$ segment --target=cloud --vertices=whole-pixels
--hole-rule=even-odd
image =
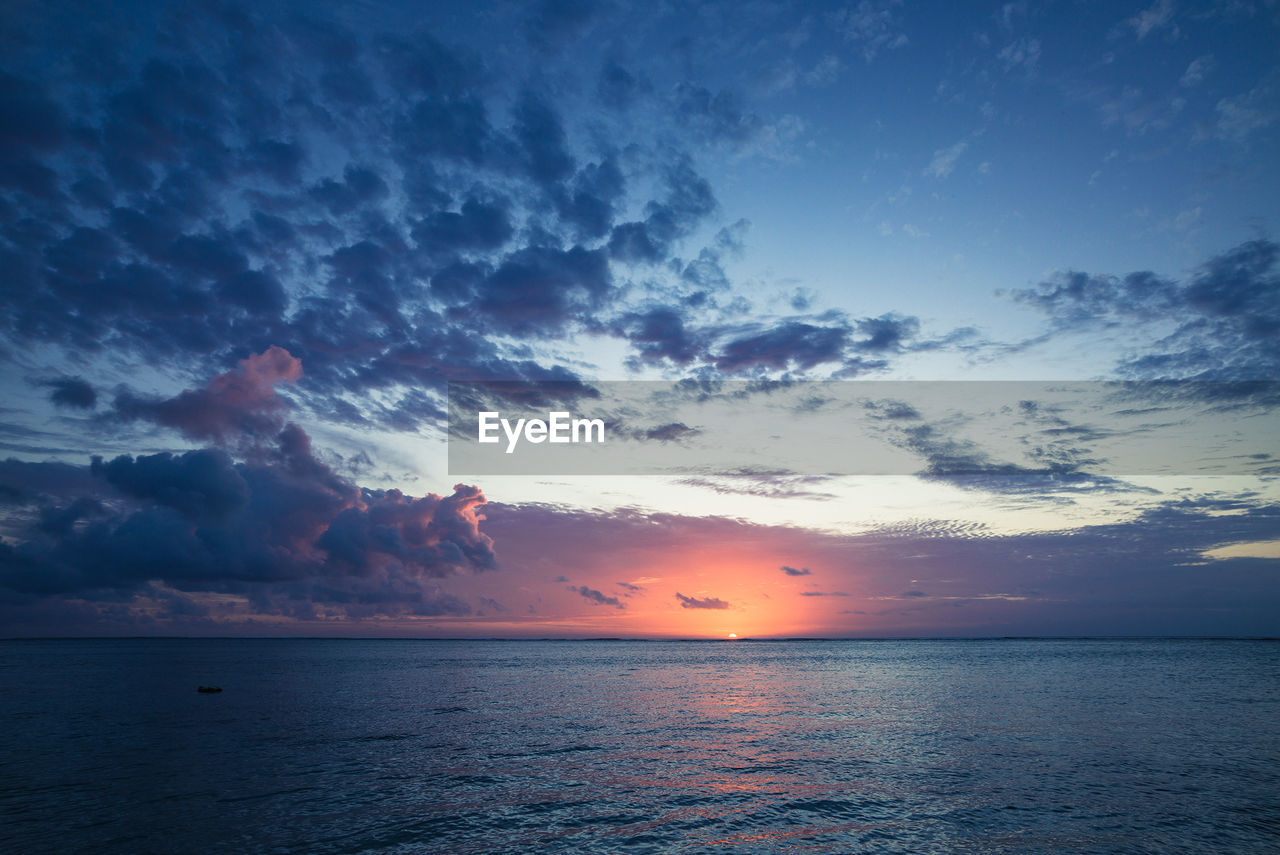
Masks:
[[[721,346],[714,365],[722,371],[733,372],[757,368],[780,370],[791,368],[809,369],[821,364],[841,362],[849,337],[849,329],[841,325],[820,325],[798,321],[789,321],[763,331],[731,340]]]
[[[674,91],[675,118],[679,122],[700,132],[708,142],[725,142],[740,145],[749,141],[762,130],[762,122],[758,117],[742,110],[737,96],[729,89],[714,93],[703,87],[686,82],[677,85]]]
[[[674,595],[680,603],[682,608],[691,609],[709,609],[714,610],[727,609],[731,606],[728,602],[715,598],[708,597],[702,599],[684,596],[678,592]]]
[[[484,510],[483,527],[510,578],[547,579],[546,566],[564,568],[590,592],[610,583],[598,570],[633,573],[638,587],[654,569],[707,550],[758,570],[759,582],[778,577],[778,558],[792,554],[825,568],[823,578],[865,617],[852,625],[833,615],[821,631],[830,634],[1240,634],[1274,634],[1278,603],[1261,558],[1223,556],[1209,563],[1203,553],[1233,544],[1274,540],[1280,508],[1230,496],[1160,502],[1119,521],[1048,532],[996,533],[985,529],[908,523],[848,535],[709,516],[575,511],[542,505],[469,505],[477,499],[463,490],[457,503]],[[285,510],[277,497],[255,506],[265,478],[285,476],[236,462],[230,466],[250,486],[249,506],[258,509],[250,529],[238,529],[235,490],[175,488],[169,505],[126,496],[88,467],[0,464],[0,497],[7,472],[24,484],[44,484],[21,499],[25,507],[49,510],[30,519],[28,540],[0,543],[0,611],[14,628],[45,615],[44,631],[109,624],[111,609],[126,601],[152,610],[113,630],[152,631],[190,599],[209,601],[208,591],[237,606],[206,631],[223,630],[258,613],[297,621],[324,617],[466,615],[471,609],[452,587],[477,568],[425,568],[414,574],[387,554],[371,556],[362,574],[340,556],[329,567],[303,563],[249,565],[236,556],[257,551],[237,543],[277,531],[271,561],[305,546],[320,563],[330,559],[305,538],[291,541],[284,535],[306,528],[307,515],[290,521],[260,508]],[[219,535],[208,542],[229,544],[203,578],[199,565],[170,565],[159,559],[139,569],[136,556],[180,554],[181,533],[204,527]],[[121,562],[124,534],[101,536],[124,526],[131,513],[149,509],[169,520],[170,528],[146,522],[136,528],[147,548]],[[407,501],[397,503],[387,531],[375,520],[367,527],[373,548],[388,549],[400,538]],[[172,456],[173,486],[189,485],[194,476]],[[912,595],[916,579],[931,580],[926,597]],[[715,603],[723,599],[680,595],[678,602]],[[27,604],[16,614],[9,605],[17,597]],[[153,478],[144,482],[149,494],[162,482]],[[323,512],[309,515],[321,524],[332,518]],[[80,612],[56,611],[78,601]],[[91,543],[94,554],[73,562]],[[162,581],[143,581],[154,572]]]
[[[1140,11],[1130,18],[1128,22],[1140,40],[1144,39],[1147,35],[1156,30],[1168,28],[1171,36],[1176,38],[1179,32],[1177,25],[1173,22],[1175,9],[1173,0],[1157,0],[1149,7]]]
[[[1128,134],[1141,135],[1153,130],[1162,130],[1171,126],[1187,105],[1186,94],[1175,89],[1171,91],[1149,91],[1136,86],[1126,85],[1117,90],[1103,93],[1098,105],[1103,124],[1108,127],[1118,125],[1124,128]]]
[[[1176,326],[1148,342],[1143,350],[1121,360],[1117,367],[1122,376],[1138,379],[1252,380],[1275,378],[1280,371],[1280,246],[1262,237],[1239,245],[1208,259],[1184,282],[1165,278],[1147,270],[1120,276],[1090,274],[1074,271],[1058,274],[1032,288],[1013,291],[1012,299],[1041,311],[1051,322],[1053,335],[1093,329],[1124,329],[1126,341],[1133,341],[1141,325],[1172,321]]]
[[[93,461],[91,473],[115,491],[110,504],[85,503],[83,496],[63,506],[46,505],[45,520],[63,514],[63,523],[15,546],[5,545],[0,561],[0,587],[25,594],[90,596],[101,591],[136,592],[155,580],[184,590],[235,593],[254,599],[261,611],[278,614],[300,603],[365,606],[379,613],[412,613],[434,601],[433,589],[421,582],[466,570],[481,571],[496,565],[491,541],[478,531],[483,494],[459,484],[452,496],[410,499],[394,491],[362,491],[330,471],[290,438],[281,438],[282,460],[263,464],[236,463],[220,450],[200,450]]]
[[[759,467],[742,467],[734,470],[719,470],[696,476],[679,479],[681,484],[709,489],[719,494],[759,496],[774,499],[792,499],[827,500],[835,498],[834,494],[813,489],[818,485],[830,480],[829,476],[807,474],[785,469],[770,469]]]
[[[226,453],[213,449],[186,452],[176,456],[168,452],[134,458],[125,454],[108,462],[95,457],[91,467],[93,475],[101,478],[127,496],[155,503],[172,509],[193,522],[211,522],[224,519],[247,506],[250,494],[249,484]]]
[[[545,185],[563,180],[571,174],[575,166],[574,160],[567,148],[567,138],[558,114],[539,95],[526,90],[521,96],[515,107],[515,136],[524,151],[525,166],[532,178],[540,184]]]
[[[479,570],[494,569],[497,565],[492,539],[478,531],[483,517],[478,510],[486,501],[480,490],[473,486],[457,484],[452,495],[443,497],[432,494],[418,498],[403,495],[399,490],[361,490],[361,500],[337,515],[316,543],[329,552],[331,559],[363,572],[390,559],[427,575],[442,576],[464,567]]]
[[[542,247],[528,247],[510,254],[485,280],[476,301],[463,311],[479,310],[484,321],[494,332],[523,336],[560,334],[573,321],[600,307],[610,296],[612,277],[604,251],[575,246],[567,250]]]
[[[934,423],[914,421],[889,423],[888,439],[895,444],[920,456],[925,464],[920,476],[928,480],[945,482],[960,488],[1013,495],[1047,496],[1091,492],[1122,492],[1140,489],[1116,479],[1091,473],[1087,469],[1098,464],[1086,443],[1092,436],[1086,429],[1059,425],[1031,430],[1017,453],[1032,459],[1030,464],[1008,462],[975,441],[956,436],[962,425],[954,420]]]
[[[1257,132],[1270,126],[1280,120],[1280,72],[1273,71],[1249,91],[1236,96],[1221,99],[1216,105],[1216,120],[1214,124],[1214,133],[1218,138],[1238,142],[1245,142]]]
[[[52,380],[46,381],[42,384],[52,389],[50,399],[55,405],[80,409],[92,409],[96,406],[97,394],[94,387],[80,377],[62,377]]]
[[[884,400],[872,401],[868,400],[864,405],[865,409],[877,419],[895,421],[908,421],[919,420],[923,418],[919,411],[909,403],[893,400]]]
[[[855,324],[856,333],[867,337],[853,342],[854,349],[859,352],[877,354],[898,353],[909,347],[911,340],[915,339],[919,332],[919,322],[916,317],[890,313],[877,317],[860,319]]]
[[[606,595],[600,591],[592,589],[584,585],[575,587],[568,587],[567,590],[580,594],[584,598],[595,604],[612,606],[618,609],[625,609],[626,605],[617,598]]]
[[[866,62],[870,63],[883,50],[892,50],[908,45],[908,37],[902,30],[895,11],[901,4],[900,0],[888,0],[884,2],[873,2],[869,0],[862,0],[855,5],[847,6],[831,14],[830,19],[835,30],[842,34],[845,40],[857,46]]]
[[[651,92],[652,88],[648,81],[637,77],[616,61],[608,60],[602,66],[597,82],[597,95],[601,102],[615,110],[625,110],[631,107],[637,100]]]
[[[969,142],[964,139],[947,148],[936,151],[929,165],[924,171],[925,175],[940,179],[944,179],[949,176],[954,169],[959,158],[969,146]]]
[[[1008,44],[1000,51],[997,57],[1006,73],[1019,70],[1029,77],[1035,74],[1041,54],[1041,45],[1038,39],[1023,37]]]
[[[1228,494],[1157,502],[1113,521],[1052,531],[996,532],[980,527],[908,523],[848,534],[824,533],[796,527],[757,525],[722,517],[639,513],[634,511],[580,512],[541,506],[489,505],[485,529],[498,544],[521,543],[521,554],[507,554],[508,573],[550,562],[590,576],[603,566],[641,575],[707,549],[742,565],[742,580],[784,584],[774,556],[804,556],[806,566],[822,566],[825,591],[847,592],[848,611],[867,611],[868,619],[846,625],[834,617],[821,631],[836,634],[1124,634],[1275,634],[1279,602],[1264,559],[1239,557],[1205,561],[1203,552],[1222,546],[1275,539],[1280,507]],[[680,593],[680,602],[701,598]],[[797,602],[827,602],[822,596]]]
[[[785,565],[780,568],[785,575],[794,577],[811,575],[811,571],[807,568],[800,569]]]
[[[716,199],[691,149],[750,140],[760,122],[730,93],[687,84],[649,105],[671,119],[672,133],[619,148],[590,141],[617,137],[629,120],[618,115],[588,127],[546,80],[512,91],[483,57],[446,44],[430,33],[358,32],[322,18],[287,18],[266,7],[248,11],[235,29],[219,13],[196,11],[151,40],[126,31],[105,33],[116,53],[133,57],[99,79],[70,64],[42,83],[12,73],[0,80],[0,109],[6,117],[0,177],[15,183],[0,249],[11,285],[0,296],[0,326],[9,342],[49,348],[58,360],[101,357],[155,364],[181,377],[278,346],[308,366],[290,394],[294,401],[348,423],[414,432],[437,415],[445,377],[574,377],[574,367],[549,356],[545,342],[588,329],[636,335],[637,359],[691,364],[703,348],[654,331],[663,321],[615,281],[615,265],[644,265],[701,290],[727,287],[720,239],[689,260],[676,253],[716,210]],[[200,423],[197,400],[161,402],[132,392],[121,399],[118,414],[177,426],[193,438],[222,442],[238,425]],[[604,8],[582,3],[548,3],[531,12],[529,34],[541,47],[564,43],[591,28]],[[600,82],[614,106],[625,109],[652,91],[648,82],[613,61]],[[83,35],[68,33],[60,51],[94,51]],[[48,227],[19,233],[19,222],[41,222]]]
[[[824,86],[836,82],[843,65],[838,58],[832,54],[825,54],[811,69],[804,73],[803,78],[806,83],[811,86]]]
[[[487,597],[479,597],[478,600],[482,608],[491,612],[504,613],[508,613],[510,610],[500,602],[494,599]],[[484,611],[478,611],[477,616],[484,616]]]
[[[281,348],[269,348],[197,389],[139,407],[138,413],[195,437],[222,441],[227,447],[93,459],[89,466],[7,463],[0,467],[0,495],[19,511],[8,520],[20,535],[16,543],[0,543],[0,588],[24,596],[101,598],[144,597],[156,584],[179,591],[231,594],[255,613],[312,619],[321,613],[346,616],[459,614],[470,609],[430,581],[463,572],[481,572],[498,566],[492,540],[479,530],[485,498],[478,488],[459,484],[449,496],[408,497],[397,490],[362,490],[315,456],[308,435],[294,423],[283,423],[273,385],[302,376],[300,362]],[[33,506],[38,512],[25,532],[22,522]],[[252,451],[238,462],[233,451]],[[251,436],[251,448],[236,441]]]
[[[605,111],[588,119],[546,79],[506,85],[489,58],[445,43],[430,33],[360,32],[332,21],[283,19],[266,7],[245,12],[243,26],[229,32],[219,16],[196,11],[184,20],[184,35],[143,41],[126,33],[112,34],[137,62],[115,68],[110,86],[66,68],[44,86],[16,77],[9,81],[10,107],[29,127],[13,140],[54,201],[19,192],[0,251],[12,284],[0,298],[0,328],[13,343],[46,347],[61,360],[100,357],[158,365],[174,377],[189,377],[213,363],[235,376],[237,361],[275,346],[308,366],[287,392],[297,410],[353,427],[418,432],[440,418],[448,377],[575,380],[583,364],[558,353],[557,344],[583,334],[616,336],[628,346],[625,365],[755,375],[773,372],[837,371],[851,377],[886,368],[891,355],[911,349],[905,325],[897,347],[863,321],[828,313],[737,323],[752,307],[730,279],[728,260],[744,251],[747,222],[731,222],[695,252],[683,247],[720,211],[716,195],[697,163],[708,149],[726,145],[763,155],[770,134],[787,123],[755,116],[736,91],[683,82],[657,98],[643,75],[614,57],[603,63],[597,95],[623,113],[642,109],[665,130],[651,138],[634,134],[634,116]],[[282,396],[212,408],[209,388],[168,400],[125,388],[110,411],[123,423],[144,420],[211,444],[249,443],[278,433],[290,409]],[[840,30],[870,53],[901,44],[898,7],[863,3],[840,13]],[[540,47],[576,38],[599,21],[605,7],[571,3],[532,10],[528,32]],[[46,221],[50,228],[18,234],[13,222]],[[65,117],[73,111],[82,125],[74,141]]]
[[[806,591],[800,592],[800,596],[807,597],[847,597],[851,596],[849,593],[841,591],[833,591],[829,592],[817,591]]]
[[[615,323],[615,330],[628,339],[636,350],[637,358],[641,363],[660,363],[667,360],[677,365],[686,365],[702,356],[706,345],[702,335],[688,328],[683,314],[675,307],[661,306],[651,308],[644,311],[627,313]]]
[[[418,248],[426,252],[442,255],[470,250],[495,250],[501,248],[513,235],[509,209],[504,200],[484,201],[469,196],[461,204],[458,211],[436,211],[421,219],[411,232]],[[346,248],[338,252],[350,252]]]
[[[888,367],[888,357],[917,350],[930,350],[945,346],[972,334],[972,330],[957,330],[938,340],[921,340],[919,319],[894,313],[855,319],[833,310],[815,314],[787,316],[754,322],[694,324],[695,309],[670,305],[622,315],[610,330],[627,338],[636,350],[633,367],[667,363],[694,368],[703,363],[725,374],[753,377],[773,372],[805,372],[823,368],[851,376]],[[699,305],[705,303],[706,292],[697,293]]]
[[[701,434],[701,431],[679,422],[674,422],[645,430],[641,433],[645,439],[663,442],[678,442],[683,439]]]
[[[84,466],[49,461],[41,462],[22,461],[12,458],[0,462],[0,505],[41,503],[46,504],[59,501],[66,496],[80,496],[93,493],[96,483],[88,468]]]
[[[0,73],[0,127],[4,128],[0,142],[7,148],[20,148],[35,152],[58,148],[66,139],[67,121],[59,105],[52,100],[43,85],[5,73]]]
[[[1213,54],[1207,54],[1190,61],[1179,81],[1183,87],[1189,88],[1199,85],[1213,70],[1216,64]]]
[[[676,242],[685,237],[718,208],[718,204],[710,184],[696,172],[688,158],[681,157],[668,164],[664,171],[662,185],[665,191],[661,199],[654,199],[645,206],[645,219],[617,224],[612,228],[607,250],[611,258],[630,264],[656,264],[666,259]]]
[[[241,438],[255,439],[275,434],[281,429],[288,406],[274,391],[277,384],[296,381],[302,377],[301,361],[282,348],[274,345],[262,352],[240,361],[238,369],[214,376],[203,389],[183,392],[170,399],[143,398],[126,391],[117,396],[113,406],[117,416],[125,420],[144,419],[176,429],[189,438],[223,443]]]

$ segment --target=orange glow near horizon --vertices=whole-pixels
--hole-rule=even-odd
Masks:
[[[832,608],[832,600],[799,596],[801,591],[815,587],[810,579],[785,576],[780,567],[795,562],[793,557],[773,554],[765,543],[717,544],[679,550],[678,556],[651,552],[641,555],[625,569],[631,574],[616,581],[642,580],[643,591],[622,599],[626,607],[621,614],[604,616],[592,606],[590,611],[577,607],[594,626],[608,621],[619,631],[637,635],[718,639],[802,635],[831,620],[822,613]],[[603,591],[617,582],[600,579],[599,584],[586,583]]]
[[[508,565],[510,570],[460,577],[451,590],[468,601],[481,599],[502,604],[507,610],[485,609],[485,614],[432,617],[433,629],[454,633],[518,637],[683,638],[716,640],[836,635],[867,631],[878,590],[869,588],[877,583],[850,568],[845,560],[837,570],[828,557],[811,551],[777,532],[735,529],[733,535],[704,538],[678,530],[598,544],[585,556],[570,553],[567,560]],[[550,533],[532,545],[544,555],[555,555],[562,544]],[[783,567],[802,567],[810,572],[785,572]]]

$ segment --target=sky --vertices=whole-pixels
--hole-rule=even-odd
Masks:
[[[8,3],[0,35],[0,636],[191,635],[712,638],[1064,635],[1280,635],[1280,469],[1275,466],[1280,369],[1280,6],[1274,2],[1000,3],[552,3]],[[614,462],[596,473],[465,468],[450,458],[448,383],[472,383],[500,407],[520,404],[509,388],[563,392],[556,405],[608,418]],[[837,445],[788,432],[815,413],[837,433],[857,414],[896,455],[892,473],[811,464]],[[971,407],[893,395],[927,380],[964,399],[974,380],[1009,390],[1000,440]],[[695,409],[676,420],[657,399],[623,407],[601,390],[652,388],[678,389]],[[1054,404],[1054,383],[1127,390],[1100,410]],[[663,474],[629,472],[619,461],[642,444],[689,454]],[[1132,448],[1177,448],[1177,465],[1132,464]],[[715,402],[736,408],[737,447],[711,412]]]

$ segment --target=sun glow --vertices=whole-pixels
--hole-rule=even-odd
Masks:
[[[729,633],[728,636],[729,639],[735,639],[737,638],[737,634],[735,633]]]

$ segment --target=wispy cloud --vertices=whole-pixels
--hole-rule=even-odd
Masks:
[[[962,140],[949,147],[935,152],[931,161],[924,171],[925,175],[940,179],[944,179],[952,173],[958,160],[969,146],[969,141]]]
[[[1168,29],[1171,36],[1176,37],[1179,31],[1174,21],[1175,7],[1173,0],[1157,0],[1151,6],[1138,12],[1128,20],[1128,24],[1134,31],[1139,40],[1145,39],[1147,35],[1157,30]]]

